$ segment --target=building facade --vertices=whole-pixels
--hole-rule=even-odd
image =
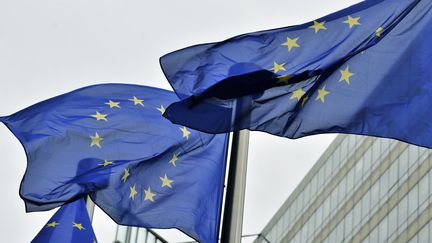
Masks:
[[[379,243],[384,242],[404,242],[421,243],[432,242],[432,150],[389,139],[350,135],[339,135],[317,162],[298,186],[281,207],[254,242],[259,243],[268,243],[291,242],[295,243],[310,242],[324,242],[328,243],[351,242]]]
[[[149,229],[143,228],[134,227],[126,226],[122,226],[118,225],[117,228],[115,239],[114,243],[167,243],[167,241],[163,239],[163,238],[153,231]]]

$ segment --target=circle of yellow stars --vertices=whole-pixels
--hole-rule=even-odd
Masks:
[[[90,135],[90,147],[102,148],[103,146],[102,141],[105,139],[97,130],[94,135]],[[174,179],[171,179],[166,173],[158,177],[161,181],[161,188],[167,187],[169,188],[173,188]],[[144,201],[154,202],[157,195],[150,186],[143,190],[144,196]],[[95,113],[89,115],[93,118],[98,122],[102,121],[107,123],[109,115],[95,110]],[[129,186],[129,199],[134,201],[139,192],[136,182],[133,186]],[[103,104],[107,105],[111,109],[121,109],[121,102],[114,100],[109,100]],[[128,100],[132,102],[134,106],[144,107],[144,100],[136,96],[134,96]],[[188,140],[191,133],[189,129],[183,126],[179,128],[181,133],[181,135],[184,139]],[[121,180],[125,183],[129,178],[131,174],[131,168],[125,168],[122,173]],[[176,163],[179,159],[179,153],[173,153],[172,158],[167,162],[174,167],[178,166]],[[115,164],[115,162],[110,160],[105,160],[101,163],[97,165],[104,167],[111,166]],[[161,105],[155,108],[162,115],[166,112],[165,106]],[[81,225],[83,224],[73,223],[73,227],[81,230],[86,229]],[[49,227],[56,227],[59,223],[54,221],[46,225]],[[277,67],[284,71],[283,65],[285,64],[282,64]]]
[[[307,92],[303,88],[299,88],[290,92],[290,100],[297,100],[303,107],[310,97]],[[296,48],[301,48],[301,40],[299,36],[286,36],[286,40],[281,45],[286,47],[288,52],[292,51]],[[347,66],[339,70],[340,74],[339,83],[344,83],[350,86],[351,80],[355,73],[351,70],[349,66]],[[360,19],[362,18],[358,16],[347,15],[345,20],[342,21],[350,30],[362,25]],[[313,30],[314,33],[317,34],[322,31],[327,31],[326,21],[320,20],[314,20],[311,25],[308,26],[308,28]],[[318,88],[316,96],[314,100],[318,102],[325,103],[326,98],[331,92],[327,90],[326,85],[321,86],[323,87]],[[268,69],[276,74],[280,72],[287,71],[286,64],[285,62],[274,61],[273,66]],[[288,85],[290,79],[294,76],[290,74],[285,74],[277,76],[277,83],[284,85]],[[384,31],[384,27],[380,26],[373,32],[373,36],[380,37]]]

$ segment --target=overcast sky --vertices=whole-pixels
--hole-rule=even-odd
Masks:
[[[42,100],[88,85],[110,82],[140,84],[170,89],[160,69],[158,59],[163,54],[194,44],[218,41],[243,33],[297,24],[312,20],[351,5],[359,0],[335,0],[331,1],[305,0],[300,1],[260,0],[220,0],[216,1],[198,0],[157,1],[111,0],[0,0],[0,115],[8,115]],[[335,135],[324,135],[296,140],[281,138],[253,131],[251,135],[243,234],[259,233],[329,144]],[[6,127],[0,124],[0,193],[2,200],[0,204],[0,236],[2,242],[30,242],[55,211],[26,214],[23,203],[18,194],[19,184],[25,171],[26,159],[22,147]],[[114,240],[115,224],[101,212],[97,210],[93,225],[100,243],[109,243]],[[174,242],[189,240],[184,235],[161,230],[161,235]],[[242,242],[252,242],[252,237]]]

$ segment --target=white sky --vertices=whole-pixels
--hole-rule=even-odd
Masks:
[[[211,1],[205,0],[149,1],[139,0],[0,0],[0,115],[8,115],[42,100],[85,86],[98,83],[115,82],[140,84],[170,89],[160,69],[158,58],[168,52],[194,44],[218,41],[243,33],[297,24],[312,20],[351,5],[359,0],[335,0],[331,1],[305,0],[300,1],[288,0]],[[296,140],[281,138],[253,131],[251,135],[243,234],[259,233],[332,140],[335,135],[324,135]],[[0,194],[2,199],[0,205],[0,236],[2,242],[30,242],[54,212],[25,214],[24,204],[18,195],[19,184],[25,171],[26,159],[20,144],[4,126],[0,124],[0,153],[1,159]],[[101,212],[97,210],[93,224],[100,243],[109,243],[114,240],[115,224]],[[184,241],[188,238],[170,231],[158,231],[169,240],[175,242]],[[254,237],[243,240],[250,243]]]

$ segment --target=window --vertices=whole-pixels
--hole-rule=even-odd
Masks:
[[[372,187],[370,190],[371,192],[371,208],[373,208],[378,204],[379,200],[379,184],[377,181]]]
[[[408,215],[411,219],[415,219],[416,215],[412,216],[412,215],[416,210],[419,206],[418,201],[418,184],[415,186],[414,186],[408,194]],[[410,219],[408,223],[410,223],[411,220]]]
[[[422,242],[420,243],[426,242],[430,242],[429,239],[429,228],[427,223],[420,231],[418,234],[418,242]]]
[[[430,171],[428,174],[427,174],[420,180],[419,185],[419,202],[420,206],[424,201],[426,201],[429,195],[429,182],[428,184],[429,176]]]
[[[386,242],[386,241],[388,234],[388,217],[385,217],[380,223],[378,227],[379,237],[379,242]]]
[[[403,225],[407,223],[406,222],[408,214],[407,215],[408,209],[408,198],[406,195],[399,203],[397,207],[398,207],[398,225],[400,228],[398,234],[402,232]]]
[[[397,227],[397,218],[398,220],[397,213],[397,208],[398,208],[397,206],[392,209],[393,210],[389,213],[388,218],[388,229],[389,235],[393,234],[396,231]]]

